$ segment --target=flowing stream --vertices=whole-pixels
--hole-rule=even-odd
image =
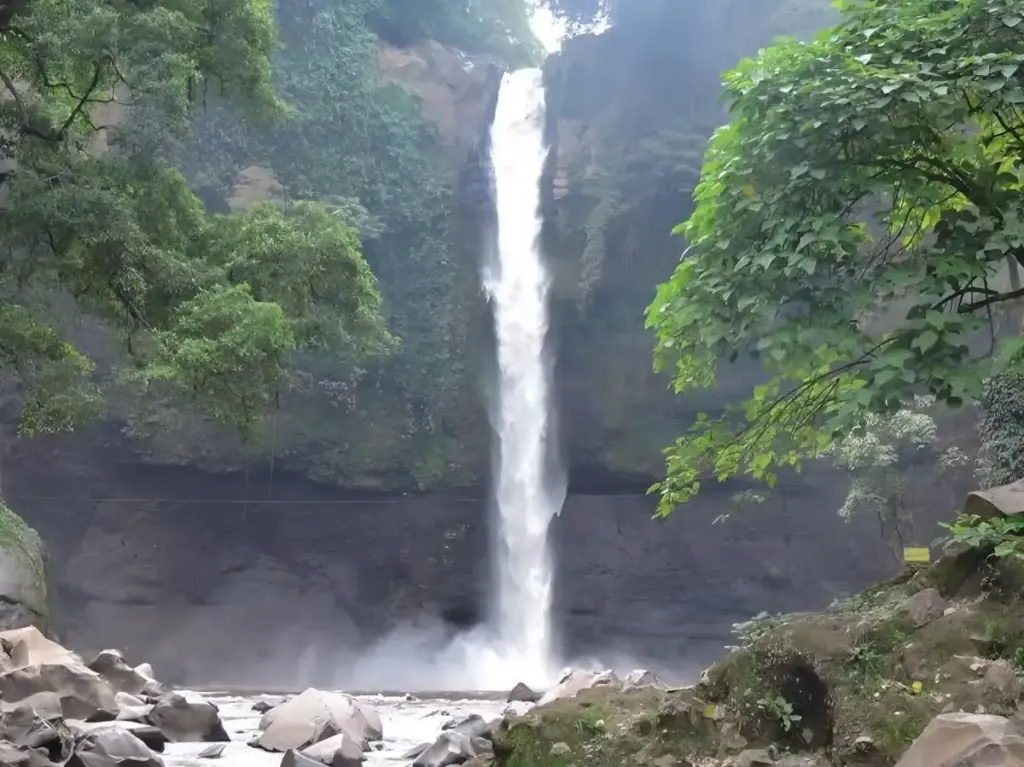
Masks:
[[[565,499],[564,481],[557,489],[549,480],[550,384],[545,344],[549,324],[548,307],[549,278],[540,248],[540,184],[547,151],[544,141],[545,94],[540,69],[524,69],[504,75],[491,132],[491,149],[497,216],[497,257],[484,269],[484,287],[493,308],[497,347],[498,383],[492,419],[498,442],[498,462],[495,481],[495,500],[498,538],[494,628],[505,669],[529,684],[545,688],[555,675],[551,610],[553,571],[547,529]]]

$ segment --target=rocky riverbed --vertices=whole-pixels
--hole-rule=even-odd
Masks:
[[[385,695],[350,695],[342,692],[309,688],[292,695],[258,696],[170,689],[159,681],[148,663],[132,666],[118,650],[104,650],[88,661],[29,626],[0,632],[0,767],[198,767],[217,764],[226,767],[349,767],[397,765],[436,767],[473,762],[475,767],[493,760],[493,735],[508,713],[524,713],[539,697],[523,685],[506,696],[456,695],[443,696]]]
[[[433,742],[448,724],[465,720],[474,715],[488,721],[501,717],[508,705],[504,696],[453,693],[444,697],[431,696],[422,698],[406,695],[357,695],[357,700],[373,708],[380,716],[383,727],[383,740],[373,744],[373,749],[365,753],[367,767],[408,766],[412,760],[409,755],[420,745]],[[253,708],[262,704],[277,705],[287,697],[276,695],[237,695],[220,692],[206,692],[204,697],[217,706],[225,729],[231,739],[220,756],[214,759],[197,757],[210,744],[202,743],[166,744],[163,756],[167,767],[197,767],[204,764],[213,767],[278,767],[282,760],[281,755],[252,748],[246,744],[259,736],[262,714]]]

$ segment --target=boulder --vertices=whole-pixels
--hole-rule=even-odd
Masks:
[[[622,683],[614,672],[609,670],[601,671],[566,670],[563,674],[556,686],[546,692],[539,701],[539,705],[544,705],[555,700],[573,698],[584,690],[599,687],[606,687],[620,688]]]
[[[152,725],[143,722],[129,721],[103,722],[85,722],[77,720],[67,720],[66,725],[79,738],[99,731],[99,730],[112,728],[129,732],[140,740],[151,749],[156,752],[163,752],[168,739],[159,729]]]
[[[360,745],[361,751],[369,750],[369,742],[379,740],[384,736],[380,718],[375,710],[348,695],[309,688],[302,693],[265,713],[260,722],[261,733],[253,745],[271,751],[286,751],[290,749],[301,749],[340,733],[346,734]]]
[[[476,714],[472,714],[450,726],[447,730],[459,733],[470,738],[490,738],[493,728],[501,721],[489,722]]]
[[[1024,478],[1011,483],[983,490],[974,491],[968,494],[964,507],[965,513],[979,516],[986,519],[1001,516],[1009,516],[1024,513]]]
[[[64,718],[92,721],[113,720],[119,712],[112,689],[108,683],[94,672],[77,662],[66,661],[54,663],[35,664],[18,667],[0,675],[0,699],[7,703],[22,701],[41,692],[54,692],[60,700]]]
[[[0,645],[9,649],[11,663],[14,668],[32,665],[72,663],[81,664],[82,660],[79,656],[57,643],[47,638],[34,626],[27,626],[22,628],[0,631]]]
[[[912,625],[916,628],[922,627],[941,616],[949,605],[948,601],[934,588],[926,588],[909,598],[906,605],[907,613]]]
[[[121,653],[117,650],[109,649],[101,652],[88,664],[88,668],[97,673],[110,683],[115,692],[128,694],[133,696],[141,694],[152,680],[128,665]]]
[[[46,551],[38,533],[26,524],[23,520],[0,503],[0,631],[15,630],[30,626],[46,627],[49,623],[49,613],[47,603],[46,569]]]
[[[360,744],[344,733],[340,733],[326,739],[313,744],[301,751],[303,755],[329,767],[359,767],[365,759],[363,751]]]
[[[1024,737],[1008,719],[999,716],[958,712],[938,715],[934,718],[897,763],[896,767],[942,767],[960,765],[990,765],[994,767],[1024,767]]]
[[[668,686],[659,679],[652,671],[640,669],[630,672],[623,681],[623,691],[641,689],[648,689],[667,690]]]
[[[135,667],[135,671],[146,678],[151,681],[156,681],[152,665],[148,663],[142,663]]]
[[[67,763],[68,767],[164,767],[163,760],[128,730],[114,726],[107,726],[86,734],[78,743],[71,758]]]
[[[400,757],[401,760],[414,760],[429,748],[432,744],[428,742],[423,742],[403,753]]]
[[[27,749],[45,749],[51,761],[62,763],[71,755],[74,743],[73,733],[64,725],[60,702],[56,695],[49,693],[41,693],[36,696],[34,701],[24,701],[14,704],[5,704],[0,712],[0,738]]]
[[[413,763],[412,767],[447,767],[451,765],[460,764],[480,756],[493,754],[493,747],[489,740],[479,737],[470,737],[454,729],[442,733],[432,745],[417,757]]]
[[[119,712],[116,718],[122,721],[136,721],[141,722],[146,720],[146,718],[153,709],[153,704],[147,703],[140,698],[122,692],[115,693],[115,701],[119,707]]]
[[[54,763],[43,752],[16,746],[10,743],[0,741],[0,766],[5,767],[54,767]]]
[[[226,742],[231,740],[222,724],[217,707],[197,694],[187,696],[177,693],[168,693],[161,697],[144,720],[157,728],[172,742]]]
[[[293,749],[289,749],[284,755],[279,767],[322,767],[321,763]]]
[[[510,703],[517,702],[535,703],[540,700],[541,695],[535,692],[524,683],[520,682],[510,691],[506,700]]]

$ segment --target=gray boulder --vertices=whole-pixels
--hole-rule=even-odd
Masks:
[[[538,704],[544,705],[560,699],[572,699],[583,690],[601,687],[607,687],[621,690],[622,682],[612,670],[596,671],[575,670],[567,669],[562,675],[558,683],[544,694]]]
[[[412,767],[446,767],[463,763],[475,758],[493,754],[493,746],[490,741],[482,737],[472,737],[453,729],[442,733],[435,742],[414,761]]]
[[[142,693],[152,681],[135,669],[129,666],[120,652],[113,649],[108,649],[101,652],[88,664],[88,668],[94,671],[106,680],[116,692],[136,696]]]
[[[524,683],[520,682],[508,694],[506,702],[512,703],[515,702],[536,703],[540,700],[541,696]]]
[[[13,704],[4,704],[0,710],[0,738],[17,746],[29,749],[44,749],[48,754],[51,761],[62,763],[71,755],[74,743],[73,734],[64,724],[60,702],[54,693],[40,693],[28,700]]]
[[[67,763],[66,767],[164,767],[164,760],[131,732],[119,726],[106,726],[85,734],[78,742],[73,755]]]
[[[457,732],[470,738],[490,738],[492,735],[493,727],[501,721],[489,722],[476,714],[472,714],[461,720],[455,723],[447,730],[453,732]]]
[[[63,717],[91,721],[104,721],[113,720],[119,712],[112,689],[108,683],[97,674],[81,664],[71,661],[28,665],[10,670],[0,675],[0,699],[7,703],[19,702],[43,692],[54,693],[61,702]]]
[[[169,693],[160,698],[144,720],[159,729],[170,742],[226,742],[231,740],[222,724],[217,707],[212,703],[197,695],[186,696],[178,693]]]
[[[285,752],[279,767],[322,767],[321,763],[304,755],[298,751],[291,749]]]
[[[64,762],[52,762],[43,751],[19,747],[7,742],[0,742],[0,766],[5,767],[54,767]]]
[[[310,758],[321,764],[330,767],[360,767],[365,758],[361,745],[343,732],[313,744],[301,751],[302,755]]]
[[[65,724],[78,739],[98,731],[112,728],[129,732],[140,740],[152,750],[159,753],[164,751],[164,746],[170,741],[158,728],[146,723],[131,721],[101,722],[85,722],[77,720],[66,720]]]
[[[623,691],[643,689],[648,689],[667,690],[668,686],[661,681],[652,671],[641,669],[637,669],[628,674],[623,681]]]
[[[350,696],[341,693],[327,692],[309,688],[300,694],[265,713],[260,722],[262,732],[252,745],[270,751],[299,750],[343,732],[358,743],[362,751],[369,750],[369,742],[382,739],[383,729],[379,715],[373,708]]]

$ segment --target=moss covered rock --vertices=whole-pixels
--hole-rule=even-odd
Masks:
[[[932,587],[934,572],[908,572],[819,613],[763,617],[742,626],[740,643],[703,674],[697,686],[686,690],[625,692],[605,688],[586,691],[573,699],[558,701],[506,722],[496,744],[497,763],[504,767],[573,767],[635,764],[665,767],[736,765],[766,760],[773,765],[835,764],[892,767],[936,715],[953,710],[1016,717],[1024,696],[1024,604],[1015,590],[995,588],[1007,579],[996,565],[982,564],[983,577],[966,581],[989,585],[949,595],[948,603]]]
[[[47,602],[46,551],[39,534],[16,514],[0,503],[0,631],[34,625],[45,633],[49,624],[49,612]]]

